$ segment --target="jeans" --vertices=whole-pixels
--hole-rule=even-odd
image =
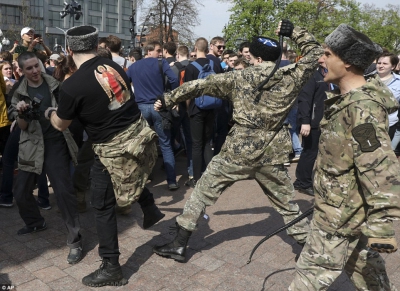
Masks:
[[[154,129],[158,136],[160,148],[162,153],[163,157],[164,164],[167,176],[167,184],[176,184],[175,159],[173,151],[171,145],[171,131],[163,128],[161,115],[153,109],[153,104],[137,104],[143,116],[147,121],[149,125],[154,127]]]
[[[21,130],[18,126],[15,126],[9,137],[5,146],[4,153],[2,157],[3,168],[2,179],[1,183],[0,194],[2,198],[5,202],[13,202],[13,187],[14,171],[15,161],[17,160],[19,148],[19,142]],[[43,169],[42,174],[37,178],[38,192],[38,199],[43,203],[47,204],[49,200],[49,193],[48,189],[46,173],[45,169]]]
[[[285,123],[286,123],[290,124],[291,128],[289,128],[290,135],[291,135],[293,151],[294,151],[295,155],[300,155],[302,151],[302,147],[299,139],[297,126],[296,122],[297,118],[297,107],[293,107],[290,111],[286,119]]]

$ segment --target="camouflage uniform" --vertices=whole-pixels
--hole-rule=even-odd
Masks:
[[[297,263],[297,275],[288,290],[327,290],[331,284],[340,274],[344,268],[358,290],[396,290],[389,282],[382,257],[376,252],[366,247],[368,237],[394,237],[392,221],[400,217],[399,198],[397,194],[400,190],[399,181],[400,166],[392,150],[388,130],[388,113],[394,112],[398,105],[389,89],[376,79],[371,79],[365,85],[346,94],[334,96],[328,92],[328,99],[325,103],[327,107],[320,125],[322,133],[320,140],[314,180],[315,200],[315,209],[309,237]]]
[[[205,210],[206,206],[213,205],[224,190],[236,181],[254,178],[258,182],[276,210],[281,214],[286,223],[301,214],[298,205],[290,202],[294,195],[294,190],[287,172],[283,165],[291,151],[291,140],[287,128],[282,125],[300,90],[312,74],[317,66],[317,61],[322,53],[322,49],[311,34],[297,26],[293,32],[292,39],[301,47],[303,58],[299,63],[279,69],[270,80],[260,91],[253,94],[252,90],[264,80],[275,66],[274,62],[264,62],[257,66],[224,74],[212,75],[205,79],[196,80],[185,84],[164,96],[165,105],[170,108],[175,104],[204,94],[218,97],[233,102],[233,118],[235,123],[228,135],[220,153],[212,159],[186,204],[182,215],[177,218],[178,224],[185,229],[191,231],[195,229],[197,220]],[[308,230],[308,221],[304,220],[287,231],[299,242],[304,241]],[[254,103],[255,98],[260,101]]]
[[[116,199],[118,206],[123,207],[137,201],[154,166],[157,158],[156,138],[156,134],[148,125],[142,115],[136,122],[109,141],[105,143],[93,145],[94,152],[98,155],[101,162],[110,174]]]

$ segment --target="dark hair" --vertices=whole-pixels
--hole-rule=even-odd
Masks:
[[[3,51],[1,52],[0,53],[0,58],[1,58],[6,61],[9,61],[11,64],[13,60],[13,55],[8,51]]]
[[[107,49],[102,47],[98,47],[97,51],[97,55],[104,58],[111,59],[112,59],[112,55],[110,51],[110,50]]]
[[[115,53],[119,53],[119,52],[121,48],[121,39],[116,36],[112,35],[109,35],[106,43],[108,47],[111,51],[111,52]]]
[[[242,52],[245,47],[250,48],[250,43],[251,42],[245,41],[241,43],[239,47],[239,51]]]
[[[157,46],[161,46],[160,42],[156,41],[150,41],[144,48],[144,55],[147,55],[149,51],[154,51],[155,47]]]
[[[35,52],[35,53],[37,57],[43,64],[44,65],[48,59],[48,58],[47,54],[43,51],[39,51],[39,50]]]
[[[108,42],[107,37],[100,37],[98,41],[98,45],[99,44],[105,43],[106,45],[107,46],[108,46]]]
[[[225,56],[226,54],[230,54],[229,55],[233,53],[234,53],[234,51],[230,49],[227,49],[223,51],[222,56]]]
[[[385,57],[389,57],[391,65],[395,67],[396,67],[399,62],[399,60],[398,56],[390,52],[383,52],[378,58],[379,61],[379,58]]]
[[[53,76],[56,79],[61,82],[64,81],[66,75],[69,74],[74,73],[77,69],[76,65],[72,57],[73,56],[68,55],[66,56],[62,56],[57,59],[58,63],[54,71]]]
[[[175,42],[170,42],[172,41],[168,42],[163,45],[163,49],[167,50],[168,54],[173,55],[176,53],[177,46]]]
[[[141,60],[142,58],[142,54],[140,49],[134,49],[129,52],[129,57],[133,57],[135,60],[136,61]]]
[[[23,69],[25,61],[32,58],[36,58],[38,59],[35,53],[31,52],[25,52],[21,54],[20,54],[17,60],[19,68],[22,69]]]
[[[249,67],[249,65],[248,61],[244,58],[241,57],[234,61],[233,66],[235,67],[241,64],[245,68]]]

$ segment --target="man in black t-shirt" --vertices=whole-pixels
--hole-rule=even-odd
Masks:
[[[69,29],[66,35],[70,52],[78,69],[73,75],[64,82],[60,95],[59,109],[49,107],[45,113],[55,128],[62,132],[76,116],[80,120],[93,144],[93,149],[96,155],[95,160],[91,173],[91,188],[92,196],[91,203],[95,213],[97,232],[99,240],[99,253],[103,261],[99,269],[82,279],[83,284],[96,287],[107,285],[119,286],[127,284],[127,280],[123,277],[119,261],[119,253],[115,206],[124,207],[138,201],[144,213],[143,229],[149,228],[165,216],[155,206],[153,196],[145,186],[148,177],[156,161],[157,155],[155,139],[156,135],[149,127],[141,115],[132,93],[127,76],[122,68],[111,60],[96,56],[98,34],[98,30],[91,26],[80,26]]]
[[[82,240],[79,232],[80,228],[79,217],[76,207],[77,203],[70,174],[70,164],[71,158],[76,164],[77,147],[68,129],[62,133],[54,129],[44,115],[46,108],[50,106],[56,106],[56,101],[58,96],[59,82],[47,74],[42,74],[40,69],[39,60],[33,52],[26,52],[19,55],[18,62],[19,67],[25,76],[15,91],[13,95],[9,114],[15,118],[21,130],[18,158],[18,174],[14,189],[14,195],[21,217],[27,225],[18,231],[17,235],[25,235],[46,229],[47,225],[39,210],[37,203],[32,194],[36,183],[37,176],[41,174],[44,169],[53,187],[59,209],[68,231],[67,241],[70,251],[67,260],[71,265],[80,261],[82,257]]]

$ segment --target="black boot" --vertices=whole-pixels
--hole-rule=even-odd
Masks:
[[[155,205],[153,195],[145,186],[138,201],[140,205],[144,215],[143,222],[143,228],[146,229],[152,226],[162,219],[165,215],[166,214],[161,213],[157,206]]]
[[[128,284],[128,280],[123,277],[122,270],[118,262],[112,264],[110,261],[110,258],[103,258],[103,261],[99,269],[92,273],[82,279],[82,283],[87,286],[96,287],[100,287],[108,285],[115,286],[120,286]]]
[[[153,248],[153,252],[159,255],[164,257],[171,258],[182,263],[185,259],[186,249],[188,241],[192,233],[191,231],[187,231],[180,227],[178,223],[176,223],[176,227],[170,227],[177,231],[175,239],[171,242],[167,244],[160,246],[156,246]]]
[[[152,205],[144,207],[142,209],[144,215],[143,222],[143,228],[146,229],[152,226],[162,219],[165,215],[166,214],[161,213],[161,212],[155,204],[153,203]]]

